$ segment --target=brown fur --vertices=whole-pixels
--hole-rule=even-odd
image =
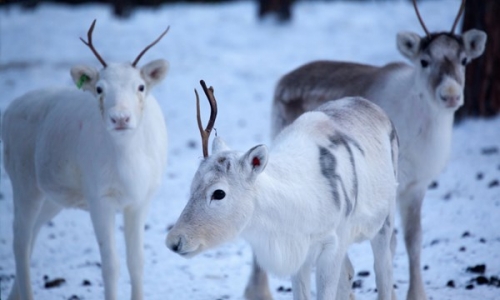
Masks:
[[[369,65],[348,62],[326,61],[316,61],[311,63],[304,65],[285,75],[279,82],[277,86],[274,98],[274,108],[282,112],[274,116],[281,115],[284,119],[276,121],[284,125],[289,124],[305,111],[310,111],[314,109],[327,101],[350,96],[356,96],[367,97],[370,91],[370,87],[374,85],[380,80],[384,80],[385,75],[395,69],[407,67],[405,63],[393,63],[380,67]],[[277,125],[275,128],[281,130],[282,126]],[[303,75],[308,73],[308,77]],[[273,132],[274,135],[279,132]]]

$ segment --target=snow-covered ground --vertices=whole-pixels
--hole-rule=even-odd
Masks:
[[[171,29],[167,36],[142,59],[142,63],[158,58],[168,59],[172,67],[166,81],[153,91],[161,104],[169,130],[169,164],[163,183],[153,202],[147,222],[145,241],[146,268],[144,284],[147,299],[241,299],[250,269],[252,251],[244,241],[237,240],[188,260],[169,251],[164,243],[168,227],[175,222],[187,200],[190,182],[202,155],[196,123],[193,88],[198,88],[200,78],[214,86],[219,104],[218,133],[235,149],[245,150],[259,143],[269,143],[269,116],[274,85],[281,75],[304,63],[318,59],[349,60],[380,65],[401,58],[395,47],[395,34],[402,29],[423,33],[409,1],[324,2],[301,2],[295,5],[293,23],[286,25],[255,21],[256,3],[245,1],[216,5],[166,4],[157,9],[140,9],[128,20],[115,19],[107,6],[95,5],[77,6],[41,5],[33,11],[3,6],[0,10],[0,110],[4,108],[16,97],[32,89],[57,85],[72,85],[68,69],[75,64],[100,65],[92,53],[78,38],[86,35],[88,27],[94,18],[98,19],[94,35],[94,44],[107,61],[130,61],[169,24]],[[500,117],[488,120],[469,120],[455,127],[451,158],[447,168],[427,195],[423,210],[423,273],[428,295],[435,300],[500,299],[500,288],[474,283],[473,289],[467,289],[470,280],[480,275],[466,271],[468,267],[486,264],[485,277],[500,276]],[[41,230],[31,263],[32,281],[36,299],[103,299],[99,254],[88,213],[68,209]],[[11,226],[13,214],[12,193],[9,180],[2,167],[0,207],[0,299],[5,299],[13,281],[14,267]],[[457,0],[421,1],[421,12],[429,29],[435,31],[450,30],[459,4]],[[369,277],[356,276],[355,280],[362,280],[362,288],[356,289],[357,299],[376,299],[371,250],[366,242],[352,248],[351,256],[357,271],[370,270]],[[395,265],[395,282],[399,299],[404,299],[408,283],[406,255],[400,233]],[[129,299],[129,285],[124,258],[124,242],[121,234],[117,234],[118,248],[122,255],[119,299]],[[270,277],[274,299],[292,299],[287,278]],[[44,276],[49,280],[64,278],[66,283],[51,289],[44,288]],[[455,288],[446,287],[451,279]],[[209,109],[203,101],[204,112]]]

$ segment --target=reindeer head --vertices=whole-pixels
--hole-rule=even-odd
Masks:
[[[104,67],[100,70],[90,66],[80,65],[74,66],[71,70],[71,76],[78,87],[90,92],[97,98],[100,111],[102,115],[105,126],[110,132],[124,132],[132,130],[138,126],[142,119],[142,115],[146,102],[147,96],[153,86],[162,81],[166,75],[168,68],[168,62],[164,60],[155,60],[145,65],[140,69],[136,67],[139,60],[146,51],[157,43],[167,32],[168,28],[152,43],[145,48],[132,63],[111,63],[108,65],[97,52],[92,43],[92,34],[96,21],[94,20],[88,32],[88,42],[81,39],[92,51]]]
[[[418,34],[410,32],[402,32],[397,35],[397,44],[398,50],[414,64],[417,71],[417,79],[423,90],[426,90],[428,94],[425,98],[430,98],[432,102],[435,106],[440,107],[454,111],[460,107],[463,103],[463,93],[465,81],[465,66],[473,59],[481,55],[484,51],[487,35],[483,31],[472,29],[460,35],[454,35],[455,28],[464,8],[465,0],[463,0],[455,21],[450,32],[433,33],[429,33],[419,13],[415,0],[413,0],[414,6],[419,20],[426,34],[426,37],[420,37]]]
[[[255,192],[254,183],[257,177],[266,167],[268,155],[267,148],[262,145],[254,147],[244,154],[235,151],[231,151],[219,137],[215,138],[212,145],[212,155],[208,157],[208,136],[212,129],[216,115],[216,104],[212,88],[207,89],[203,81],[201,82],[212,108],[212,112],[209,124],[205,130],[202,130],[198,107],[198,122],[202,135],[204,159],[201,163],[193,179],[191,187],[190,198],[178,221],[169,233],[166,242],[167,246],[173,251],[185,257],[191,257],[203,251],[235,238],[245,227],[248,223],[254,210],[254,204],[253,200]]]

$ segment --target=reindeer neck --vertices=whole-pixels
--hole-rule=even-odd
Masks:
[[[333,227],[331,223],[325,222],[316,216],[325,212],[321,202],[315,194],[314,171],[311,166],[304,166],[298,171],[293,163],[298,163],[296,159],[291,159],[270,160],[264,172],[259,175],[255,183],[254,209],[253,216],[242,235],[251,245],[260,264],[269,271],[282,276],[289,275],[297,270],[306,258],[310,249],[310,241],[323,238]],[[282,166],[287,161],[289,165]],[[332,220],[337,219],[332,214]],[[319,237],[318,232],[324,233]],[[311,176],[303,176],[308,173]]]
[[[314,216],[324,210],[322,200],[318,200],[318,195],[319,191],[316,187],[318,178],[313,174],[319,174],[319,161],[317,167],[314,162],[310,162],[308,158],[300,158],[284,154],[278,159],[274,159],[270,157],[267,167],[257,178],[255,185],[254,201],[255,205],[254,216],[250,223],[251,227],[259,232],[273,236],[277,234],[290,235],[302,235],[307,226],[322,226]]]

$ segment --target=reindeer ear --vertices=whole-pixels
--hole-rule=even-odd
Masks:
[[[487,38],[487,34],[481,30],[471,29],[463,33],[462,37],[466,53],[469,58],[472,59],[479,57],[484,51]]]
[[[401,32],[397,34],[397,47],[401,54],[412,61],[418,55],[420,48],[421,37],[417,34],[412,32]]]
[[[245,170],[249,173],[249,177],[254,180],[265,168],[267,164],[268,160],[268,151],[266,145],[258,145],[249,150],[241,159],[241,162]]]
[[[230,149],[223,140],[219,137],[215,137],[212,143],[212,154],[213,154],[224,151],[229,151]]]
[[[159,60],[155,60],[145,65],[141,69],[141,75],[148,85],[150,87],[151,87],[162,81],[165,77],[169,68],[169,64],[166,60],[160,59]]]
[[[72,67],[70,71],[73,80],[77,87],[87,91],[94,93],[95,85],[98,79],[99,75],[98,70],[93,67],[82,65],[77,65]]]

